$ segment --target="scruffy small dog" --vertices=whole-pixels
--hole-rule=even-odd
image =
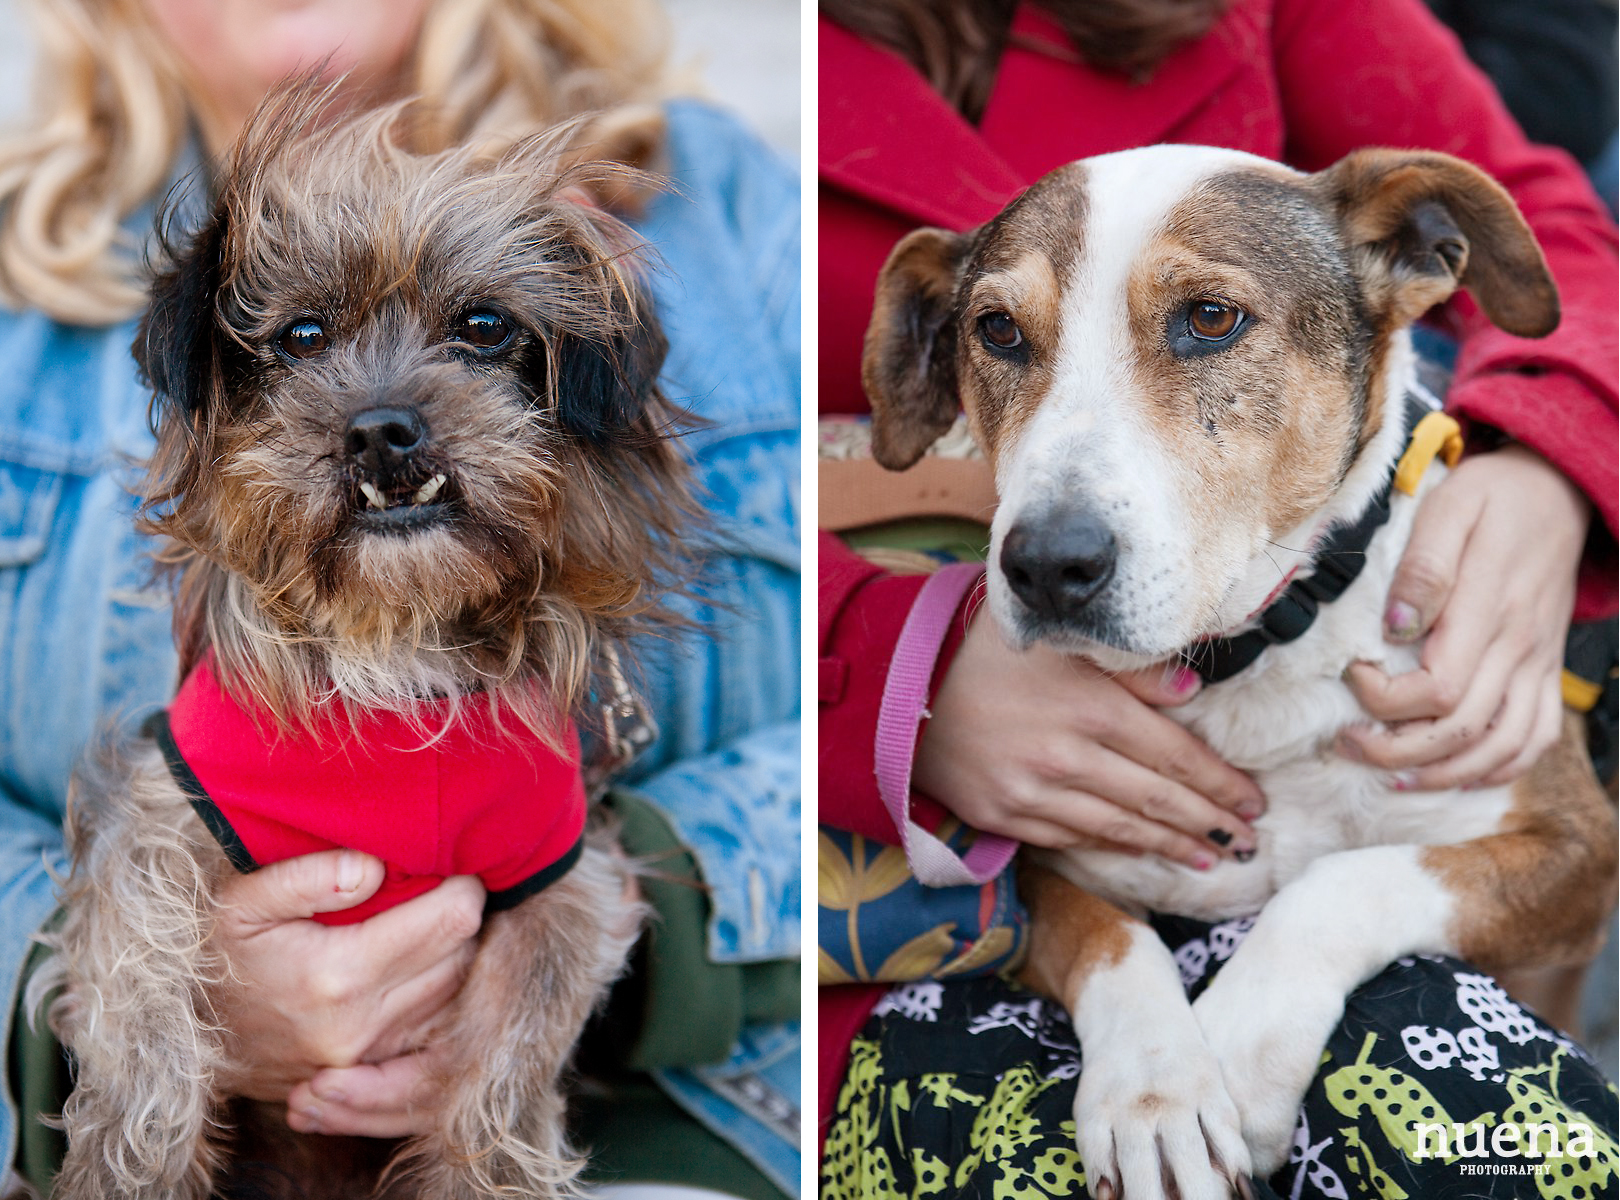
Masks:
[[[567,131],[520,142],[492,160],[467,151],[415,156],[394,137],[404,109],[336,120],[321,117],[322,92],[307,86],[267,103],[229,159],[208,219],[159,276],[134,351],[155,392],[158,443],[145,495],[148,527],[169,539],[161,559],[178,577],[176,625],[184,682],[170,712],[81,769],[69,806],[73,869],[58,954],[68,985],[50,1017],[77,1061],[77,1087],[63,1115],[70,1150],[54,1194],[61,1200],[199,1200],[210,1195],[566,1196],[581,1164],[566,1140],[560,1076],[586,1018],[622,967],[642,921],[623,857],[587,814],[574,716],[617,668],[614,646],[667,618],[659,604],[682,574],[681,541],[694,511],[684,466],[668,437],[679,416],[656,386],[666,344],[633,268],[634,236],[588,198],[625,185],[633,173],[605,163],[564,165]],[[454,1049],[439,1129],[399,1146],[290,1134],[278,1113],[223,1095],[234,1051],[213,1002],[237,983],[212,935],[219,885],[235,871],[333,845],[369,850],[389,861],[388,898],[331,917],[349,920],[426,890],[450,873],[481,873],[491,894],[478,954],[443,1037]]]

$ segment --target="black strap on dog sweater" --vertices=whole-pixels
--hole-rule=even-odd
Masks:
[[[226,855],[231,864],[239,873],[246,874],[259,870],[260,866],[224,813],[206,790],[182,754],[172,734],[167,710],[159,710],[148,717],[141,727],[141,733],[156,742],[175,783]]]
[[[1320,606],[1340,598],[1359,575],[1365,563],[1367,546],[1388,518],[1395,471],[1394,465],[1371,504],[1354,524],[1331,531],[1317,554],[1312,575],[1290,583],[1260,615],[1258,627],[1240,634],[1197,642],[1181,651],[1182,660],[1208,684],[1223,682],[1249,667],[1269,646],[1285,644],[1302,636],[1314,622]],[[1407,393],[1404,408],[1405,430],[1408,440],[1419,422],[1434,409],[1416,393]]]

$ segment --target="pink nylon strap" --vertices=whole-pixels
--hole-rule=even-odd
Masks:
[[[981,832],[965,855],[961,855],[909,818],[913,757],[919,724],[925,713],[932,674],[950,624],[962,600],[984,573],[979,564],[960,563],[942,567],[927,580],[907,616],[892,658],[880,706],[875,739],[875,769],[880,796],[899,833],[915,878],[927,886],[980,885],[1001,873],[1018,847],[1016,840]]]

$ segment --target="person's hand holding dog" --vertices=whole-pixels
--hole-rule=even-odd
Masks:
[[[1016,652],[1004,642],[990,619],[974,620],[936,695],[914,764],[914,784],[974,827],[1044,847],[1095,846],[1132,852],[1153,852],[1197,868],[1212,865],[1218,856],[1253,849],[1256,837],[1248,822],[1264,811],[1264,800],[1253,781],[1221,760],[1201,740],[1152,708],[1182,704],[1197,693],[1197,675],[1172,669],[1109,675],[1088,661],[1039,646]]]
[[[1390,590],[1384,626],[1390,641],[1407,642],[1427,636],[1419,669],[1392,677],[1368,663],[1354,663],[1345,676],[1366,712],[1392,728],[1357,727],[1342,734],[1339,748],[1346,755],[1396,772],[1395,787],[1417,791],[1504,784],[1523,773],[1558,739],[1561,723],[1560,672],[1580,561],[1590,519],[1590,505],[1581,492],[1553,466],[1531,450],[1517,445],[1467,459],[1421,503],[1409,544]]]
[[[1393,727],[1349,729],[1341,738],[1341,752],[1398,773],[1395,786],[1419,791],[1506,783],[1528,769],[1559,737],[1562,706],[1558,675],[1591,508],[1579,490],[1534,451],[1514,446],[1467,459],[1425,500],[1390,592],[1385,625],[1392,642],[1427,638],[1420,670],[1392,677],[1369,663],[1354,664],[1345,677],[1368,714]],[[1186,702],[1197,692],[1195,675],[1155,671],[1108,675],[1088,662],[1037,647],[1016,653],[983,621],[975,621],[941,685],[914,764],[916,786],[975,827],[1045,847],[1084,845],[1158,854],[1194,866],[1254,845],[1249,820],[1265,810],[1258,788],[1183,728],[1153,710]],[[1223,848],[1209,831],[1230,835]]]
[[[237,1035],[236,1056],[248,1065],[228,1082],[231,1092],[256,1099],[289,1102],[288,1124],[297,1131],[393,1137],[426,1130],[434,1119],[436,1093],[421,1048],[431,1027],[459,990],[473,957],[485,893],[475,876],[454,877],[427,893],[354,925],[327,927],[306,919],[315,913],[345,910],[368,899],[384,881],[381,861],[352,851],[330,851],[281,861],[225,883],[215,941],[231,962],[234,981],[213,995],[217,1018]]]

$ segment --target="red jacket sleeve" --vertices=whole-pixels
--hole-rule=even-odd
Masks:
[[[1288,134],[1288,160],[1304,170],[1322,169],[1357,147],[1371,145],[1434,148],[1474,162],[1502,183],[1512,195],[1541,244],[1560,291],[1563,315],[1559,328],[1546,339],[1524,340],[1494,329],[1466,296],[1449,305],[1444,317],[1461,346],[1447,408],[1463,418],[1500,430],[1555,463],[1591,500],[1602,524],[1583,570],[1575,615],[1584,619],[1614,612],[1616,597],[1614,546],[1617,516],[1616,331],[1616,231],[1578,166],[1563,151],[1527,142],[1486,77],[1469,63],[1454,37],[1417,0],[1367,0],[1356,5],[1331,0],[1277,0],[1273,37]]]
[[[819,821],[893,845],[900,839],[877,793],[874,759],[877,714],[890,661],[902,627],[926,576],[891,576],[852,552],[834,534],[819,534]],[[825,1136],[838,1089],[848,1066],[849,1044],[888,985],[824,987],[819,994],[818,1141]],[[912,814],[924,827],[933,828],[945,811],[928,797],[913,795]],[[965,626],[960,617],[954,624],[934,670],[935,687],[962,637]]]
[[[892,845],[899,845],[899,835],[878,794],[874,764],[877,718],[889,666],[904,622],[927,577],[923,575],[890,575],[861,558],[825,530],[819,534],[819,780],[819,822]],[[966,630],[963,616],[957,615],[936,663],[931,687],[936,689]],[[911,814],[924,828],[933,829],[948,814],[928,797],[913,793]]]

